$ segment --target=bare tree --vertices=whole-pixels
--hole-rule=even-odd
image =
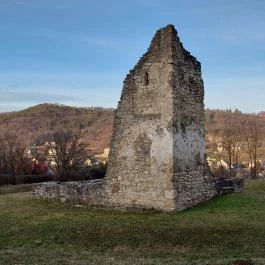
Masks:
[[[7,169],[7,163],[6,154],[6,150],[4,140],[2,135],[0,135],[0,172],[2,173],[6,173]]]
[[[217,141],[212,141],[207,144],[207,155],[209,158],[211,163],[211,167],[210,167],[213,174],[216,176],[220,174],[223,176],[225,175],[225,171],[223,167],[222,161],[225,155],[223,149],[219,147]]]
[[[246,143],[248,155],[249,155],[251,171],[251,177],[256,179],[257,175],[257,169],[259,153],[259,150],[262,146],[262,142],[264,130],[264,121],[263,121],[256,117],[250,115],[245,118],[245,122],[244,127],[245,127],[244,134],[244,139]]]
[[[55,143],[51,145],[50,149],[54,160],[56,164],[56,169],[58,178],[62,180],[66,180],[70,178],[72,173],[79,168],[83,166],[85,161],[87,157],[87,154],[83,143],[82,143],[80,131],[75,131],[68,129],[57,129],[53,134],[53,138]]]
[[[240,144],[242,137],[242,131],[239,129],[241,128],[238,117],[236,114],[234,117],[226,121],[221,135],[222,139],[222,142],[223,146],[228,158],[229,173],[231,176],[235,174],[232,170],[232,166],[234,163],[238,163],[238,156]]]
[[[27,147],[26,143],[16,130],[8,129],[7,129],[2,133],[1,138],[1,150],[5,157],[3,161],[7,164],[5,165],[4,165],[13,178],[13,182],[15,185],[16,181],[15,175],[18,174],[23,173],[24,166],[25,162],[25,158],[26,148]]]

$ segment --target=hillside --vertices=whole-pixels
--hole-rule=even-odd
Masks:
[[[14,128],[22,133],[29,138],[31,143],[41,144],[40,141],[42,140],[41,135],[54,131],[58,125],[62,124],[70,128],[80,128],[84,134],[84,139],[89,147],[94,147],[96,152],[102,152],[104,148],[109,146],[111,138],[114,113],[114,109],[107,109],[96,107],[85,108],[77,107],[73,107],[55,104],[40,104],[18,112],[0,113],[0,130],[7,127]],[[244,117],[247,115],[237,110],[233,112],[229,110],[215,110],[205,109],[206,139],[208,140],[209,138],[218,139],[227,121]],[[265,123],[265,112],[261,112],[258,114],[253,114],[249,117],[257,117]]]
[[[0,114],[0,130],[4,128],[11,128],[16,130],[23,134],[31,144],[40,144],[43,139],[41,136],[54,131],[60,124],[70,128],[78,128],[82,130],[84,139],[89,147],[94,147],[96,152],[102,152],[104,148],[109,146],[112,131],[114,110],[112,109],[105,109],[97,107],[85,108],[73,107],[54,104],[42,104],[20,111]]]
[[[252,120],[256,119],[260,121],[261,125],[265,125],[265,116],[264,112],[261,112],[257,114],[247,114],[237,110],[233,111],[229,110],[217,110],[205,109],[205,127],[206,139],[210,137],[214,138],[218,138],[221,134],[223,129],[226,128],[229,123],[229,121],[232,126],[231,122],[236,122],[241,123],[242,127],[242,131],[244,129],[245,121],[246,118]]]
[[[236,119],[237,120],[242,120],[242,118],[248,116],[248,117],[257,118],[264,122],[265,122],[265,112],[261,112],[257,114],[245,114],[238,110],[233,111],[229,110],[222,110],[206,109],[205,112],[205,118],[206,134],[215,135],[219,135],[222,130],[225,126],[225,123],[230,120]]]

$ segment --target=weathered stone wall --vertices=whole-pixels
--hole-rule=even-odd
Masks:
[[[94,180],[90,181],[66,182],[58,182],[54,181],[50,182],[35,184],[33,188],[32,194],[34,198],[41,199],[46,199],[79,205],[80,204],[84,204],[92,206],[103,206],[105,203],[104,180]]]
[[[106,178],[96,185],[91,183],[73,184],[58,184],[51,188],[55,191],[50,193],[44,185],[42,192],[35,191],[35,197],[59,198],[61,200],[118,208],[152,208],[165,211],[182,210],[209,199],[217,194],[212,177],[208,174],[205,160],[203,86],[201,75],[200,63],[184,49],[173,26],[169,25],[156,33],[147,52],[130,72],[125,79],[120,102],[115,114],[114,129],[110,152],[108,168]]]
[[[108,197],[112,205],[123,205],[127,207],[144,207],[168,210],[181,210],[213,197],[216,193],[211,177],[207,175],[205,168],[205,158],[204,127],[203,82],[201,78],[200,63],[184,49],[173,26],[169,25],[157,32],[147,52],[129,74],[125,81],[121,99],[116,112],[109,164],[106,180]]]
[[[209,173],[205,158],[205,131],[204,102],[204,92],[203,81],[201,75],[201,66],[199,62],[184,49],[181,43],[172,41],[171,45],[173,52],[172,61],[173,67],[170,82],[173,89],[173,140],[174,160],[173,171],[174,187],[177,192],[175,199],[175,207],[179,210],[190,207],[211,198],[216,195],[213,179]]]

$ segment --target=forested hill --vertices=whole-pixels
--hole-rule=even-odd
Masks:
[[[246,119],[251,120],[258,120],[265,125],[265,112],[261,112],[257,114],[245,114],[238,110],[233,111],[229,110],[220,110],[206,109],[205,112],[205,123],[206,135],[218,136],[227,126],[228,123],[235,123],[233,122],[241,123],[243,128],[244,127],[244,123]]]
[[[40,142],[41,136],[54,131],[62,124],[66,127],[75,129],[78,128],[82,131],[83,137],[89,147],[94,147],[97,152],[102,152],[104,148],[109,146],[111,138],[114,113],[114,109],[107,109],[96,107],[90,107],[86,108],[80,107],[73,107],[55,104],[40,104],[18,112],[0,113],[0,131],[7,128],[15,129],[19,134],[23,134],[25,141],[34,144],[42,144]],[[206,125],[206,136],[218,137],[227,124],[227,121],[231,120],[240,119],[243,117],[248,116],[248,118],[257,118],[265,122],[265,112],[261,112],[257,114],[250,115],[244,114],[239,111],[221,110],[215,110],[205,109]]]
[[[0,130],[3,130],[7,128],[14,129],[21,134],[24,134],[25,141],[34,144],[39,144],[42,135],[46,135],[55,131],[58,127],[62,125],[68,128],[79,129],[82,131],[82,135],[88,146],[94,147],[96,152],[102,152],[104,148],[109,146],[112,132],[113,121],[114,113],[114,109],[106,109],[98,107],[85,108],[81,107],[73,107],[55,104],[40,104],[18,112],[0,113]]]

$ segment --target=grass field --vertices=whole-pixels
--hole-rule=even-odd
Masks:
[[[22,184],[18,185],[0,185],[0,195],[12,193],[26,192],[30,192],[32,188],[33,184]]]
[[[220,197],[192,209],[179,213],[157,213],[153,212],[133,213],[93,210],[81,207],[67,206],[59,203],[35,200],[31,198],[30,193],[17,193],[0,195],[0,264],[29,264],[33,265],[46,264],[52,265],[57,264],[121,264],[157,264],[202,265],[207,264],[211,265],[232,264],[234,260],[239,259],[251,260],[255,264],[265,264],[265,182],[253,181],[247,184],[243,194],[231,194]]]

